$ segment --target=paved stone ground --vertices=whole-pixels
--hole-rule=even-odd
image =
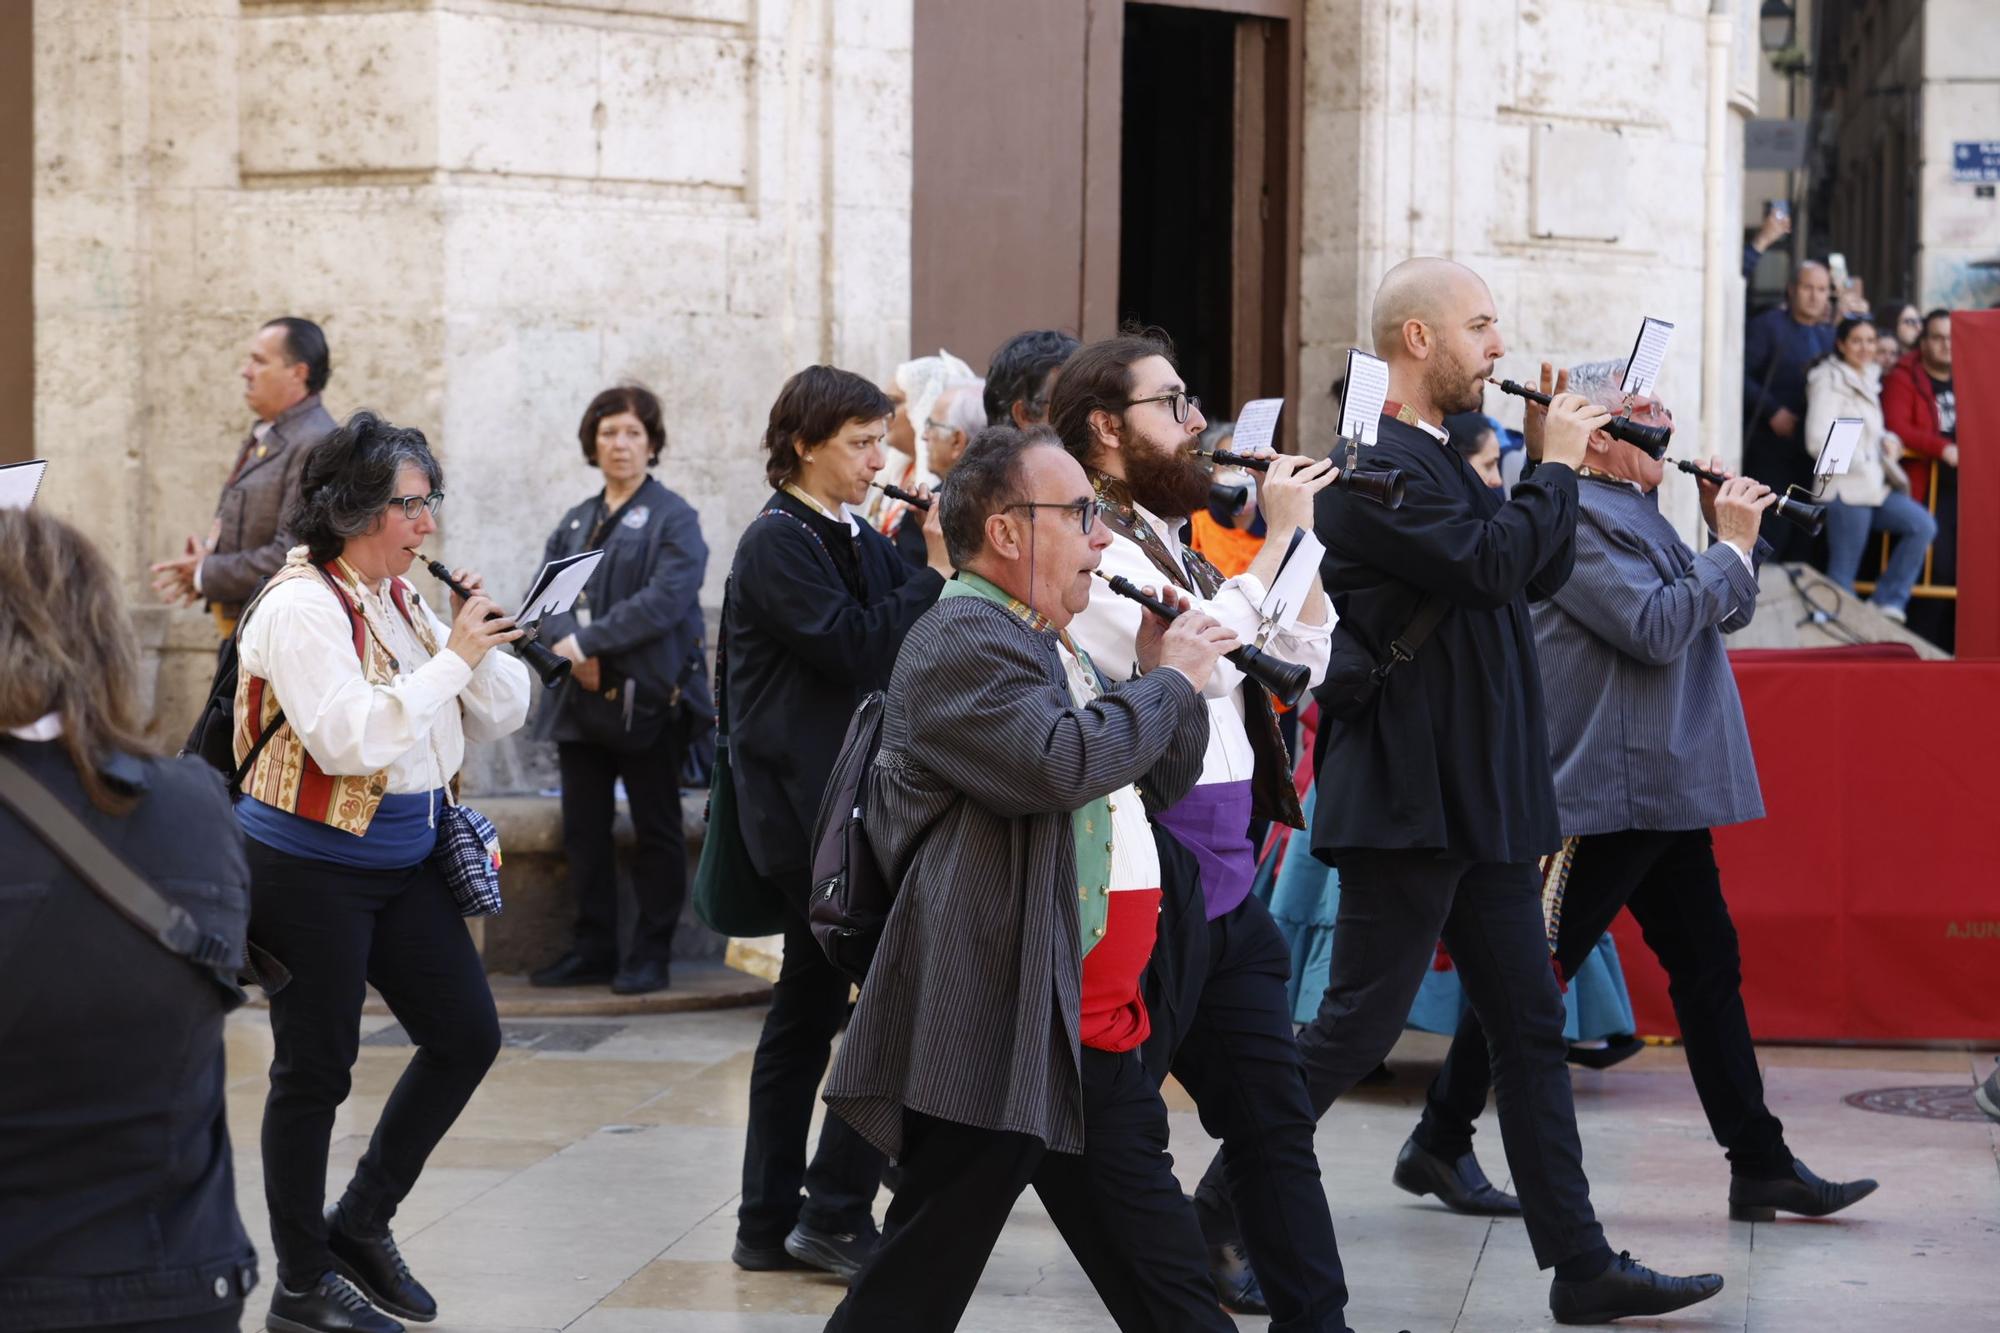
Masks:
[[[730,1264],[749,1065],[763,1010],[508,1020],[509,1046],[396,1221],[405,1255],[441,1301],[440,1331],[574,1330],[578,1333],[802,1333],[820,1328],[841,1294],[831,1280],[799,1274],[744,1274]],[[1648,1327],[1785,1333],[2000,1328],[1994,1273],[2000,1265],[2000,1128],[1982,1120],[1907,1119],[1848,1106],[1848,1094],[1891,1087],[1955,1089],[1948,1111],[1991,1065],[1991,1052],[1767,1047],[1763,1051],[1770,1099],[1798,1153],[1827,1176],[1876,1175],[1883,1189],[1841,1219],[1751,1225],[1726,1220],[1727,1165],[1711,1140],[1677,1049],[1653,1048],[1608,1073],[1576,1072],[1576,1096],[1594,1199],[1612,1244],[1664,1268],[1724,1273],[1728,1286],[1714,1301]],[[1546,1275],[1536,1273],[1521,1223],[1460,1218],[1394,1189],[1388,1172],[1445,1045],[1436,1037],[1408,1033],[1391,1060],[1395,1085],[1358,1090],[1322,1122],[1316,1143],[1354,1295],[1348,1318],[1360,1333],[1549,1329]],[[1063,1333],[1112,1326],[1031,1193],[1014,1213],[962,1328],[971,1333]],[[256,1143],[271,1039],[265,1014],[246,1009],[229,1026],[231,1120],[244,1218],[266,1259],[243,1327],[260,1330],[272,1276]],[[343,1184],[410,1050],[389,1018],[370,1017],[351,1096],[336,1122],[331,1184]],[[1211,1150],[1186,1099],[1170,1086],[1178,1167],[1191,1185]],[[1479,1136],[1488,1172],[1506,1181],[1496,1133]]]

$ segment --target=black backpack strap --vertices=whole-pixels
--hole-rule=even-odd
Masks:
[[[12,756],[0,751],[0,802],[13,811],[77,877],[90,886],[110,905],[151,936],[166,950],[220,976],[238,965],[236,955],[222,936],[206,930],[183,908],[165,898],[118,855],[105,841]]]
[[[242,785],[264,749],[286,722],[284,711],[281,707],[274,715],[231,776],[229,782],[229,788],[232,796],[240,793]]]
[[[1384,680],[1399,663],[1410,661],[1449,611],[1449,602],[1439,594],[1431,593],[1424,597],[1412,618],[1401,633],[1392,640],[1389,646],[1389,655],[1378,664],[1373,673],[1378,682]]]

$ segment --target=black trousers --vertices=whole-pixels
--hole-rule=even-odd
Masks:
[[[1208,923],[1209,966],[1197,1006],[1172,1062],[1172,1071],[1196,1104],[1205,1130],[1223,1143],[1196,1194],[1200,1222],[1210,1244],[1238,1238],[1237,1225],[1269,1302],[1273,1330],[1341,1333],[1347,1293],[1314,1146],[1315,1114],[1308,1095],[1288,1005],[1289,951],[1263,900],[1251,895],[1235,909]]]
[[[1737,937],[1724,898],[1708,829],[1685,832],[1621,832],[1581,838],[1565,893],[1556,956],[1566,977],[1578,969],[1621,908],[1629,906],[1649,945],[1666,970],[1692,1076],[1713,1133],[1738,1173],[1768,1177],[1780,1175],[1792,1165],[1780,1122],[1767,1108],[1743,1002]],[[1488,1040],[1476,1016],[1470,1014],[1459,1025],[1446,1062],[1431,1085],[1416,1137],[1423,1147],[1451,1161],[1470,1151],[1474,1120],[1484,1108],[1489,1080]]]
[[[861,1233],[873,1228],[872,1207],[884,1166],[884,1156],[838,1116],[827,1114],[810,1166],[806,1152],[811,1119],[830,1058],[832,1040],[847,1018],[850,982],[829,963],[812,935],[805,915],[806,873],[776,882],[792,911],[784,929],[784,959],[753,1060],[738,1232],[739,1241],[754,1248],[776,1248],[797,1222],[834,1233]]]
[[[654,746],[641,751],[621,752],[588,743],[566,742],[559,745],[565,853],[577,905],[576,952],[600,959],[619,959],[618,898],[613,829],[615,814],[614,783],[623,777],[636,836],[632,881],[638,916],[623,961],[629,965],[670,959],[672,943],[687,891],[687,859],[679,785],[684,749],[678,730],[669,725]]]
[[[250,937],[284,963],[293,977],[270,1001],[274,1050],[262,1134],[262,1159],[279,1279],[293,1289],[309,1285],[332,1267],[322,1213],[330,1138],[336,1111],[348,1095],[366,986],[374,985],[417,1048],[391,1094],[340,1204],[357,1229],[385,1228],[436,1146],[469,1100],[501,1047],[499,1024],[481,961],[444,881],[428,863],[402,870],[369,871],[288,855],[251,839],[245,841],[253,883]]]
[[[980,1129],[906,1111],[900,1184],[888,1212],[883,1241],[827,1325],[828,1333],[942,1333],[957,1326],[1016,1199],[1031,1184],[1121,1330],[1131,1333],[1235,1328],[1218,1305],[1210,1282],[1200,1230],[1172,1172],[1165,1105],[1136,1052],[1115,1054],[1085,1049],[1081,1055],[1087,1147],[1082,1155],[1049,1152],[1041,1141],[1028,1135]]]
[[[1535,866],[1454,861],[1425,851],[1368,851],[1344,855],[1329,984],[1314,1020],[1298,1036],[1311,1105],[1317,1116],[1379,1064],[1396,1042],[1441,935],[1451,952],[1465,991],[1491,1043],[1503,1139],[1537,1262],[1543,1268],[1604,1250],[1604,1237],[1589,1202],[1565,1056],[1564,1011],[1549,959]]]

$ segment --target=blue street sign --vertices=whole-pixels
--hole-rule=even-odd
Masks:
[[[1953,145],[1953,182],[1958,183],[2000,183],[2000,140],[1956,141]]]

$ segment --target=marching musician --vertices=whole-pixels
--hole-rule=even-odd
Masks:
[[[1778,496],[1747,476],[1697,484],[1712,543],[1697,556],[1659,511],[1657,492],[1665,466],[1642,450],[1596,429],[1578,475],[1574,570],[1562,587],[1530,608],[1537,653],[1548,691],[1548,728],[1556,797],[1570,870],[1561,900],[1555,959],[1565,978],[1573,975],[1621,909],[1628,906],[1664,970],[1697,1093],[1730,1166],[1729,1213],[1734,1220],[1769,1221],[1780,1211],[1817,1218],[1839,1211],[1876,1190],[1876,1181],[1826,1182],[1793,1157],[1766,1102],[1741,991],[1740,957],[1713,850],[1710,829],[1761,818],[1764,811],[1741,701],[1726,656],[1724,636],[1750,623],[1758,595],[1757,569],[1771,550],[1758,536],[1761,517]],[[1473,1122],[1484,1107],[1491,1082],[1487,1034],[1475,1012],[1461,1022],[1410,1143],[1433,1159],[1453,1163],[1472,1154]],[[1647,424],[1671,425],[1672,415],[1657,400],[1620,394],[1621,363],[1601,360],[1568,371],[1569,391]],[[1547,412],[1531,402],[1527,430],[1539,437]],[[1542,391],[1555,389],[1544,364]]]
[[[1328,550],[1322,569],[1340,615],[1320,711],[1318,797],[1310,846],[1342,875],[1329,987],[1300,1041],[1314,1112],[1321,1113],[1379,1063],[1394,1045],[1441,935],[1494,1045],[1502,1135],[1538,1267],[1555,1269],[1550,1299],[1557,1322],[1584,1322],[1677,1309],[1716,1294],[1721,1276],[1667,1277],[1609,1249],[1590,1204],[1565,1057],[1563,1005],[1549,964],[1536,859],[1560,844],[1541,687],[1527,601],[1555,594],[1572,572],[1578,479],[1589,434],[1611,415],[1573,395],[1558,395],[1548,415],[1543,466],[1501,501],[1450,445],[1444,417],[1481,406],[1486,379],[1504,350],[1491,294],[1477,274],[1448,260],[1417,258],[1391,268],[1375,296],[1371,325],[1376,353],[1388,363],[1389,387],[1374,458],[1403,472],[1407,495],[1395,511],[1335,487],[1319,495],[1316,532]],[[1429,1157],[1417,1166],[1445,1178],[1460,1164]]]
[[[475,1091],[500,1049],[501,1033],[485,969],[432,853],[468,740],[491,740],[518,729],[528,712],[530,672],[518,658],[492,649],[522,636],[484,595],[482,579],[462,569],[453,575],[468,591],[445,626],[404,580],[443,500],[442,472],[421,432],[358,412],[310,453],[287,527],[302,543],[243,612],[235,715],[238,762],[260,743],[237,806],[253,884],[249,937],[292,973],[270,996],[274,1051],[262,1133],[264,1182],[278,1273],[268,1326],[290,1330],[399,1333],[402,1325],[369,1307],[421,1322],[436,1318],[437,1304],[403,1262],[388,1225],[434,1149]],[[341,1199],[322,1212],[331,1134],[358,1053],[362,1004],[372,983],[416,1045]]]
[[[830,366],[811,366],[788,379],[772,406],[763,443],[770,495],[737,544],[722,615],[723,724],[729,736],[743,845],[770,898],[783,904],[784,960],[754,1058],[734,1263],[753,1271],[810,1266],[850,1278],[876,1243],[872,1206],[884,1166],[880,1154],[837,1117],[827,1117],[810,1167],[805,1154],[814,1100],[846,1011],[850,982],[822,953],[809,929],[810,829],[854,708],[867,693],[885,687],[905,633],[935,600],[951,570],[934,512],[925,529],[932,557],[927,568],[911,569],[888,539],[855,517],[881,467],[893,404],[882,391],[857,374]]]
[[[878,858],[900,887],[825,1096],[835,1114],[900,1163],[884,1240],[827,1328],[945,1332],[956,1326],[1017,1196],[1030,1184],[1125,1333],[1230,1329],[1206,1278],[1201,1235],[1166,1154],[1167,1110],[1140,1051],[1157,1019],[1140,988],[1150,956],[1201,924],[1191,872],[1183,865],[1172,895],[1147,805],[1178,800],[1197,776],[1209,726],[1200,691],[1235,637],[1204,614],[1149,618],[1127,649],[1149,668],[1143,678],[1111,686],[1070,636],[1109,535],[1085,474],[1045,427],[986,429],[963,457],[939,507],[958,575],[906,638],[888,689],[866,827]]]
[[[1209,923],[1206,973],[1197,1005],[1168,1046],[1173,1072],[1201,1109],[1204,1127],[1224,1144],[1218,1162],[1240,1196],[1258,1201],[1242,1214],[1249,1248],[1268,1289],[1270,1311],[1281,1328],[1340,1330],[1345,1301],[1286,996],[1291,954],[1262,900],[1249,893],[1257,862],[1249,831],[1254,818],[1302,825],[1289,759],[1267,692],[1226,661],[1211,673],[1203,693],[1211,719],[1199,783],[1156,818],[1196,859]],[[1335,477],[1331,463],[1273,455],[1259,492],[1268,537],[1246,572],[1228,580],[1184,543],[1187,520],[1207,504],[1211,470],[1195,446],[1206,423],[1162,338],[1129,334],[1083,346],[1066,361],[1049,409],[1065,448],[1086,468],[1111,536],[1101,567],[1138,585],[1169,585],[1190,593],[1202,611],[1279,658],[1309,666],[1316,680],[1326,663],[1331,608],[1316,573],[1295,606],[1266,620],[1266,595],[1296,535],[1310,545],[1292,558],[1316,564],[1319,547],[1309,534],[1314,496]],[[1071,632],[1108,680],[1124,680],[1138,674],[1137,640],[1146,624],[1142,607],[1098,582]],[[1217,1289],[1232,1307],[1257,1312],[1265,1306],[1239,1256],[1227,1206],[1212,1206],[1213,1184],[1201,1196]]]

